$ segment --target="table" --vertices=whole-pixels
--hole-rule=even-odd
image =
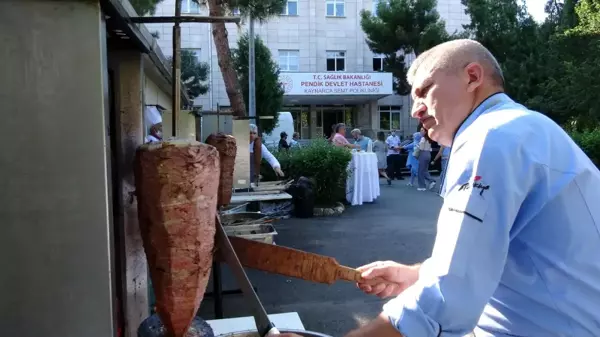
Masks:
[[[207,322],[213,330],[215,336],[231,333],[245,331],[256,330],[257,328],[253,316],[245,317],[213,320],[208,320]],[[279,329],[301,330],[305,330],[303,325],[297,312],[291,312],[289,313],[274,314],[268,315],[272,323]]]
[[[380,194],[379,177],[376,153],[371,152],[352,152],[352,159],[349,165],[349,174],[346,185],[346,200],[353,205],[361,205],[365,202],[373,202]]]

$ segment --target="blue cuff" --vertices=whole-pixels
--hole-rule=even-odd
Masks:
[[[388,316],[391,324],[405,337],[438,337],[440,334],[440,325],[425,314],[418,304],[417,299],[421,291],[421,287],[417,283],[403,292],[402,294],[386,303],[383,307],[383,313]]]

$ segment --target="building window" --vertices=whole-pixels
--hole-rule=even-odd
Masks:
[[[200,12],[200,5],[196,2],[192,0],[181,0],[182,3],[181,8],[182,13],[191,14],[199,14]]]
[[[282,72],[295,71],[299,70],[299,50],[278,50],[279,60],[279,67]]]
[[[384,130],[396,130],[400,128],[400,119],[402,111],[402,106],[379,106],[379,129]]]
[[[373,57],[373,71],[377,71],[380,72],[384,70],[384,64],[385,56],[382,54],[374,54]]]
[[[327,71],[345,71],[345,52],[343,51],[327,51]]]
[[[284,9],[282,13],[282,15],[286,15],[293,16],[298,15],[298,0],[288,0]]]
[[[340,17],[344,17],[345,15],[345,0],[326,0],[326,15],[329,16]]]

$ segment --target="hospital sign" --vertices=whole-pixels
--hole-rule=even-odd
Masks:
[[[284,89],[286,95],[389,95],[393,94],[393,79],[391,73],[378,72],[368,73],[342,73],[338,72],[312,73],[289,73],[280,73],[279,79]]]

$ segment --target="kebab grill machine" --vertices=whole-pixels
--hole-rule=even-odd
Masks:
[[[234,137],[220,133],[210,135],[205,143],[176,139],[143,145],[137,150],[134,164],[139,224],[156,299],[156,313],[145,320],[138,329],[138,337],[215,337],[214,333],[208,324],[196,315],[203,297],[210,276],[213,259],[225,262],[230,266],[243,293],[249,309],[255,319],[258,331],[221,335],[231,337],[259,337],[276,335],[280,332],[270,321],[247,277],[242,266],[302,279],[329,284],[341,279],[354,282],[360,279],[360,274],[354,269],[341,266],[332,258],[238,237],[228,236],[221,223],[218,209],[229,204],[234,186],[249,176],[247,166],[249,159],[247,144],[247,128],[243,137]],[[322,334],[308,331],[293,331],[301,336],[327,337]]]

